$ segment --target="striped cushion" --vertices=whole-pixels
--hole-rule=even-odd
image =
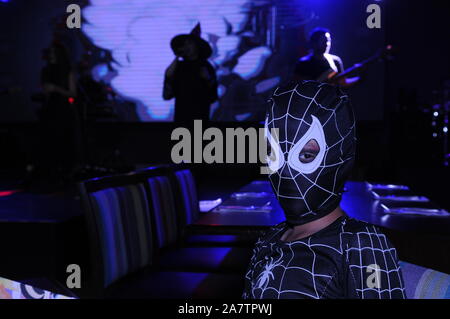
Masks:
[[[174,196],[171,187],[169,178],[165,176],[159,176],[157,177],[153,177],[148,179],[150,190],[152,206],[152,211],[154,215],[158,247],[160,248],[164,248],[175,243],[177,239],[177,215]]]
[[[184,210],[185,220],[186,225],[194,223],[199,217],[199,204],[196,190],[196,186],[194,178],[190,170],[181,170],[176,172],[175,173],[176,177],[180,186],[181,193]]]
[[[422,267],[402,261],[400,264],[402,270],[406,291],[407,297],[413,299],[450,299],[450,275]]]
[[[91,193],[90,198],[91,202],[96,218],[97,226],[100,232],[102,255],[104,263],[104,279],[105,287],[109,285],[118,279],[144,266],[151,265],[153,250],[151,236],[151,222],[145,189],[143,184],[139,184],[107,189]]]

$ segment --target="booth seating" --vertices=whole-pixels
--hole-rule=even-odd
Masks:
[[[135,173],[93,179],[80,183],[80,191],[90,236],[90,249],[92,264],[91,274],[89,283],[91,296],[99,297],[188,298],[240,297],[243,287],[243,274],[250,258],[251,250],[237,247],[184,247],[180,245],[182,231],[178,208],[179,199],[175,198],[170,176],[172,169],[168,167],[159,167]]]
[[[207,246],[212,247],[245,247],[252,250],[260,233],[246,229],[237,231],[223,230],[218,227],[212,226],[203,226],[195,225],[195,223],[204,213],[199,213],[199,203],[197,191],[197,185],[194,177],[190,169],[185,165],[171,165],[170,170],[169,177],[178,207],[179,217],[179,224],[178,226],[181,231],[180,236],[183,245],[189,247]]]
[[[173,170],[171,166],[163,169],[142,171],[137,174],[144,176],[151,175],[146,179],[149,186],[149,201],[155,216],[156,241],[161,252],[158,264],[162,269],[179,270],[199,270],[219,272],[235,272],[244,275],[249,260],[251,256],[251,249],[242,247],[211,247],[207,246],[197,247],[186,247],[183,244],[183,236],[187,214],[182,203],[187,201],[185,197],[190,196],[190,193],[182,193],[178,191],[173,182]]]
[[[450,299],[450,275],[437,271],[402,261],[399,264],[402,270],[406,293],[408,299]]]

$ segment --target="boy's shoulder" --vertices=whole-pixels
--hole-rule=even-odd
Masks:
[[[386,236],[378,227],[372,224],[362,221],[351,218],[346,218],[345,222],[342,228],[342,232],[348,240],[347,241],[348,245],[351,246],[361,248],[367,247],[382,248],[380,249],[391,247],[391,245]]]

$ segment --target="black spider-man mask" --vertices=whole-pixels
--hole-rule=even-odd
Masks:
[[[353,111],[347,96],[339,88],[326,84],[310,81],[305,81],[300,84],[277,88],[272,97],[272,104],[269,108],[266,118],[266,136],[271,148],[271,155],[267,160],[269,171],[269,177],[274,191],[283,209],[288,223],[294,225],[301,225],[320,218],[331,212],[339,205],[343,190],[344,184],[353,166],[355,149],[355,125]],[[304,147],[310,140],[315,140],[319,147],[319,151],[314,159],[305,160],[302,151]],[[278,136],[272,136],[273,129],[278,129]]]

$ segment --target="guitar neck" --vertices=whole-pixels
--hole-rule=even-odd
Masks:
[[[361,68],[370,64],[378,60],[379,56],[380,55],[375,55],[363,61],[356,66],[353,66],[347,69],[333,77],[332,80],[338,80],[345,77]]]

